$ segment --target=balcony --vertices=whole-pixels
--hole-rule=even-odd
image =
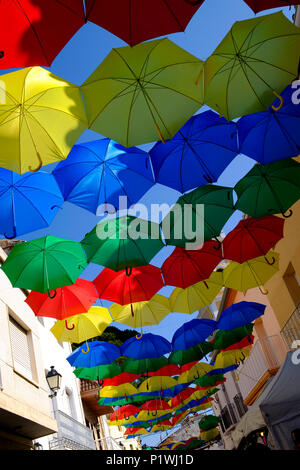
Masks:
[[[293,349],[300,346],[300,304],[298,304],[298,306],[290,317],[281,331],[281,334],[289,350]],[[294,343],[298,341],[299,341],[299,345],[298,345]]]
[[[79,450],[95,450],[95,444],[92,431],[87,427],[74,419],[68,415],[61,411],[55,411],[55,418],[57,422],[58,428],[57,435],[51,440],[50,445],[50,450],[62,450],[66,449]]]

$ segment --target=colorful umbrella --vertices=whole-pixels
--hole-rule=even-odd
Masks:
[[[255,13],[257,13],[261,11],[269,9],[278,8],[300,4],[300,1],[294,0],[244,0],[254,12]]]
[[[158,135],[163,140],[172,137],[182,126],[202,105],[202,88],[195,83],[202,73],[203,62],[165,38],[141,44],[134,47],[125,47],[113,49],[100,65],[84,83],[81,87],[89,121],[89,127],[93,130],[114,140],[127,147],[155,141]]]
[[[186,404],[193,399],[193,396],[197,390],[197,388],[187,387],[176,395],[169,401],[169,405],[171,409],[175,409],[182,406]]]
[[[213,351],[214,348],[211,343],[207,342],[203,342],[190,348],[186,349],[173,351],[170,355],[168,360],[170,364],[174,364],[185,365],[194,361],[200,361],[207,354]]]
[[[111,423],[114,422],[118,425],[128,422],[129,418],[139,413],[139,408],[133,405],[125,405],[115,410],[112,414],[109,420]],[[119,422],[122,421],[122,423]]]
[[[172,339],[172,346],[173,350],[181,350],[190,348],[204,342],[214,331],[217,327],[217,323],[213,320],[207,319],[194,319],[190,321],[185,323],[178,329],[175,332]]]
[[[238,349],[243,349],[253,345],[254,339],[255,339],[254,335],[250,334],[248,336],[226,348],[223,350],[228,351]]]
[[[81,243],[84,248],[88,258],[88,261],[105,266],[116,271],[136,266],[143,266],[148,265],[151,260],[164,245],[161,239],[159,225],[155,223],[147,221],[131,216],[124,216],[117,218],[113,218],[101,221],[92,231],[85,236]]]
[[[292,159],[287,159],[274,162],[267,165],[256,164],[237,184],[234,189],[238,196],[238,200],[235,207],[240,210],[253,217],[258,218],[273,214],[281,214],[286,218],[292,216],[292,210],[287,214],[284,213],[300,198],[300,163]]]
[[[300,139],[296,129],[298,129],[300,120],[300,111],[299,106],[295,106],[292,100],[295,90],[290,84],[281,94],[280,100],[276,99],[273,105],[266,111],[242,117],[238,122],[238,131],[240,146],[240,152],[262,164],[268,164],[278,160],[295,157],[300,153]]]
[[[59,188],[53,177],[50,173],[40,171],[36,173],[27,173],[21,176],[18,174],[0,167],[0,233],[4,234],[5,238],[11,239],[15,237],[50,225],[57,212],[64,202]]]
[[[140,385],[138,389],[139,393],[155,392],[159,391],[161,392],[163,396],[167,396],[163,393],[168,389],[170,389],[177,386],[178,384],[176,380],[170,377],[164,376],[154,376],[156,377],[151,377],[147,379]]]
[[[120,375],[123,375],[121,367],[115,362],[109,363],[111,364],[102,365],[94,367],[79,367],[74,370],[74,374],[79,378],[94,381],[98,379],[100,380],[117,377]],[[134,375],[133,373],[129,375]],[[125,381],[128,382],[129,380]]]
[[[204,102],[209,106],[222,114],[226,119],[230,120],[245,115],[265,110],[273,103],[274,95],[278,97],[283,89],[298,76],[298,68],[300,40],[300,30],[286,18],[282,12],[264,16],[236,22],[229,32],[206,62],[205,67]]]
[[[123,305],[150,300],[164,285],[160,270],[159,268],[151,265],[136,267],[134,267],[116,272],[110,269],[106,268],[93,280],[94,284],[99,294],[99,298],[108,300]]]
[[[227,309],[221,313],[220,320],[222,320],[221,324],[227,324],[229,328],[223,329],[219,329],[214,337],[213,346],[215,350],[224,350],[237,343],[241,342],[242,339],[246,339],[245,340],[246,347],[251,345],[251,334],[253,330],[254,325],[251,323],[241,326],[234,328],[230,328],[235,322],[239,318],[236,318],[235,313],[231,312],[231,318],[226,316]],[[238,314],[240,311],[238,309]],[[225,314],[223,318],[223,313]],[[238,347],[234,349],[239,349]],[[233,321],[230,320],[233,318]]]
[[[169,430],[172,426],[171,422],[169,420],[165,420],[160,423],[155,424],[151,429],[150,432],[152,433],[156,432],[160,432],[164,431]]]
[[[249,260],[266,254],[283,236],[284,219],[277,217],[271,215],[256,219],[250,217],[240,221],[238,225],[232,231],[228,233],[222,243],[223,247],[224,258],[235,261],[239,263],[243,263]],[[265,257],[266,261],[271,264],[276,260],[270,260],[266,257]]]
[[[244,327],[244,332],[242,329],[237,332],[237,338],[242,340],[241,334],[247,335],[251,333],[253,328],[249,324],[259,317],[264,314],[266,307],[267,306],[260,303],[243,301],[232,305],[223,310],[217,323],[218,329],[229,330],[233,330],[240,327]],[[246,324],[248,326],[246,329]]]
[[[279,269],[279,254],[271,251],[268,254],[268,259],[275,259],[274,263],[267,262],[264,256],[252,259],[241,264],[240,263],[232,262],[224,269],[223,273],[224,285],[227,287],[244,292],[249,289],[258,287],[262,294],[266,295],[268,291],[261,288]]]
[[[50,290],[67,285],[73,284],[87,265],[86,257],[80,243],[52,236],[47,236],[38,239],[15,245],[7,258],[1,267],[11,282],[14,287],[30,289],[43,293],[47,291],[50,298]]]
[[[227,121],[211,111],[206,112],[193,116],[172,139],[168,140],[165,144],[159,142],[150,150],[150,155],[156,182],[172,188],[182,193],[184,193],[201,185],[217,181],[217,179],[238,153],[237,132],[237,128],[235,123]]]
[[[227,351],[223,351],[219,352],[216,359],[214,368],[217,369],[224,369],[239,365],[241,361],[243,363],[246,358],[250,353],[249,349],[245,348],[246,349],[239,350]]]
[[[192,250],[201,246],[203,242],[219,236],[223,227],[234,211],[233,200],[233,192],[231,188],[214,185],[203,185],[193,191],[181,196],[177,201],[175,206],[166,216],[161,223],[163,234],[167,244],[184,247],[188,249],[188,245],[194,244]]]
[[[1,76],[0,90],[5,94],[5,104],[0,103],[0,131],[1,149],[0,166],[21,174],[28,171],[36,171],[43,165],[49,164],[66,158],[70,150],[87,126],[86,116],[79,88],[72,84],[54,75],[47,70],[39,67],[33,67],[15,71]]]
[[[171,408],[167,402],[161,399],[154,399],[156,400],[151,400],[146,402],[140,407],[140,411],[146,411],[150,413],[150,412],[154,411],[154,412],[159,410],[160,411],[169,411],[172,409]]]
[[[218,246],[218,241],[210,240],[205,242],[201,248],[196,250],[185,250],[184,248],[176,247],[172,254],[166,259],[161,268],[165,283],[166,284],[172,286],[179,287],[184,289],[203,280],[206,280],[211,274],[214,269],[223,259],[221,250],[217,250]]]
[[[123,362],[122,366],[122,370],[125,372],[137,374],[144,374],[148,377],[150,372],[155,372],[164,367],[168,365],[168,361],[166,357],[162,356],[163,357],[151,358],[139,359],[129,358]]]
[[[210,441],[214,439],[219,436],[220,433],[218,429],[216,428],[214,428],[207,431],[200,431],[200,439],[203,441]]]
[[[176,376],[180,375],[180,369],[177,364],[169,364],[161,368],[154,372],[149,372],[148,375],[152,377],[155,376]]]
[[[0,10],[0,17],[2,18],[0,30],[0,42],[3,48],[1,56],[1,68],[5,69],[23,67],[34,65],[41,65],[50,66],[54,59],[80,27],[84,25],[84,13],[82,0],[63,0],[59,1],[51,0],[44,1],[40,0],[27,0],[7,1],[1,1]]]
[[[119,197],[127,197],[129,206],[137,202],[153,186],[154,182],[150,164],[149,154],[137,148],[127,149],[119,144],[108,139],[99,140],[75,145],[66,160],[58,164],[53,173],[60,187],[66,201],[77,205],[96,214],[100,205],[111,204],[117,211],[119,207]]]
[[[123,373],[112,378],[102,379],[101,380],[98,376],[97,378],[99,385],[104,387],[105,386],[117,386],[122,385],[126,383],[133,382],[139,378],[140,376],[135,374]]]
[[[138,341],[135,337],[127,339],[120,348],[122,356],[127,356],[136,359],[141,359],[158,358],[161,356],[170,352],[172,348],[171,344],[166,339],[161,336],[152,334],[151,333],[144,334]]]
[[[100,389],[99,393],[99,397],[102,398],[119,398],[121,397],[126,399],[126,398],[131,396],[132,395],[137,395],[138,393],[137,389],[132,385],[130,383],[126,383],[119,386],[107,386]]]
[[[113,344],[107,342],[101,341],[93,341],[88,344],[90,352],[89,354],[85,354],[80,347],[74,351],[67,357],[67,361],[74,367],[93,367],[101,365],[106,365],[111,363],[115,360],[120,356],[120,351],[118,347]]]
[[[201,376],[200,378],[195,380],[194,383],[201,388],[208,388],[213,387],[222,383],[226,381],[226,379],[223,374],[216,374],[211,376],[207,375]]]
[[[195,364],[190,370],[185,372],[179,376],[178,381],[179,384],[187,383],[192,382],[196,380],[205,375],[212,370],[213,370],[213,366],[207,363],[202,362],[198,362],[200,363]],[[199,391],[200,395],[198,395],[198,399],[201,398],[207,394],[203,391]]]
[[[104,397],[99,399],[98,401],[99,405],[115,407],[118,406],[123,406],[128,404],[139,403],[148,400],[152,398],[156,398],[156,396],[150,396],[143,394],[136,394],[136,395],[120,397]]]

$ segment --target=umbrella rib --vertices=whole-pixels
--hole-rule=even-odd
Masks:
[[[290,71],[271,63],[261,59],[256,59],[255,57],[247,56],[242,56],[246,59],[251,59],[251,61],[261,63],[263,63],[269,66],[284,72],[290,74],[288,75],[293,75]],[[267,84],[269,88],[271,88],[255,71],[251,66],[250,68],[249,62],[245,61],[246,65],[266,84]]]
[[[18,191],[23,198],[26,199],[33,208],[40,216],[44,221],[46,224],[46,226],[50,226],[49,225],[48,221],[44,218],[44,216],[40,211],[32,202],[28,197],[15,186],[15,190]],[[37,190],[42,191],[44,190],[40,189],[36,188],[38,189]],[[31,187],[30,189],[32,189]]]
[[[295,33],[287,34],[283,34],[276,36],[270,37],[251,45],[251,46],[249,45],[247,50],[249,51],[249,50],[258,46],[260,47],[261,46],[270,41],[272,41],[276,39],[286,38],[296,36],[294,37],[299,37],[299,32]],[[244,46],[242,45],[240,49],[240,51],[243,52],[241,49]],[[254,30],[253,31],[254,33]]]

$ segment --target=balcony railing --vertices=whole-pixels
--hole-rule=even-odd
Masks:
[[[293,349],[298,346],[294,343],[300,340],[300,303],[290,317],[281,331],[281,334],[284,339],[289,350]]]
[[[53,444],[52,448],[63,445],[63,443],[68,443],[67,449],[69,448],[72,442],[72,448],[80,450],[84,448],[87,450],[94,450],[96,449],[92,431],[87,427],[83,424],[74,419],[68,415],[61,411],[55,411],[55,418],[57,422],[58,428],[57,435],[53,440]]]

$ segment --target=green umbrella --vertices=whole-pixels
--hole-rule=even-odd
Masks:
[[[117,406],[123,406],[128,404],[140,402],[144,402],[153,399],[157,399],[157,396],[155,395],[152,396],[150,395],[145,396],[144,394],[139,394],[132,396],[128,396],[127,398],[121,397],[117,397],[114,399],[100,398],[98,401],[99,405],[110,406],[114,407]]]
[[[185,194],[178,199],[176,204],[162,221],[161,224],[164,237],[167,244],[184,247],[188,244],[200,245],[205,241],[209,240],[218,236],[227,221],[234,211],[233,198],[233,191],[231,188],[214,185],[203,185],[189,193]]]
[[[284,214],[300,197],[300,163],[292,159],[284,159],[265,165],[256,164],[237,184],[234,189],[238,196],[236,208],[255,218],[260,218],[272,214],[277,214],[281,213],[284,217],[290,217],[292,213],[291,209],[288,214]]]
[[[122,373],[121,367],[116,363],[110,363],[112,364],[101,365],[89,368],[87,367],[79,367],[74,370],[74,374],[79,378],[90,380],[105,379],[113,378],[118,375]]]
[[[201,431],[202,430],[207,431],[217,426],[219,422],[219,417],[217,417],[213,415],[209,415],[205,416],[200,420],[198,424]]]
[[[211,387],[217,385],[218,382],[222,382],[224,379],[224,374],[216,374],[214,375],[205,375],[194,381],[195,384],[201,387]]]
[[[131,373],[139,375],[140,374],[147,374],[150,372],[155,372],[163,367],[168,366],[168,361],[166,357],[162,356],[163,357],[155,358],[138,359],[128,358],[122,365],[122,371],[124,372]]]
[[[199,361],[207,354],[215,350],[211,343],[207,342],[204,342],[192,347],[185,350],[181,350],[173,351],[170,355],[168,360],[170,364],[175,364],[184,365],[192,362]]]
[[[42,238],[15,245],[1,268],[5,273],[14,287],[29,289],[43,293],[47,292],[50,297],[50,290],[64,286],[73,284],[87,265],[86,257],[82,246],[77,242],[51,236],[47,236]]]
[[[148,265],[151,260],[164,245],[161,239],[159,225],[155,223],[144,220],[131,216],[123,216],[125,217],[114,218],[102,221],[89,233],[85,236],[81,243],[84,248],[87,255],[88,261],[107,267],[116,271],[136,266],[143,266]]]
[[[297,78],[300,46],[300,30],[287,19],[282,12],[258,17],[252,19],[236,22],[229,32],[206,62],[204,68],[204,103],[222,114],[226,119],[230,120],[248,114],[265,111],[288,84]]]
[[[253,330],[254,324],[250,323],[250,324],[230,330],[221,330],[223,329],[218,330],[215,336],[213,344],[214,349],[218,350],[219,349],[225,349],[236,343],[240,342],[244,338],[250,335]],[[252,344],[250,340],[249,345]]]
[[[125,47],[113,49],[100,65],[84,83],[81,87],[88,118],[89,128],[118,142],[127,147],[156,141],[158,136],[163,140],[171,138],[203,104],[202,87],[196,83],[202,78],[203,62],[166,38],[140,44],[133,47]]]

